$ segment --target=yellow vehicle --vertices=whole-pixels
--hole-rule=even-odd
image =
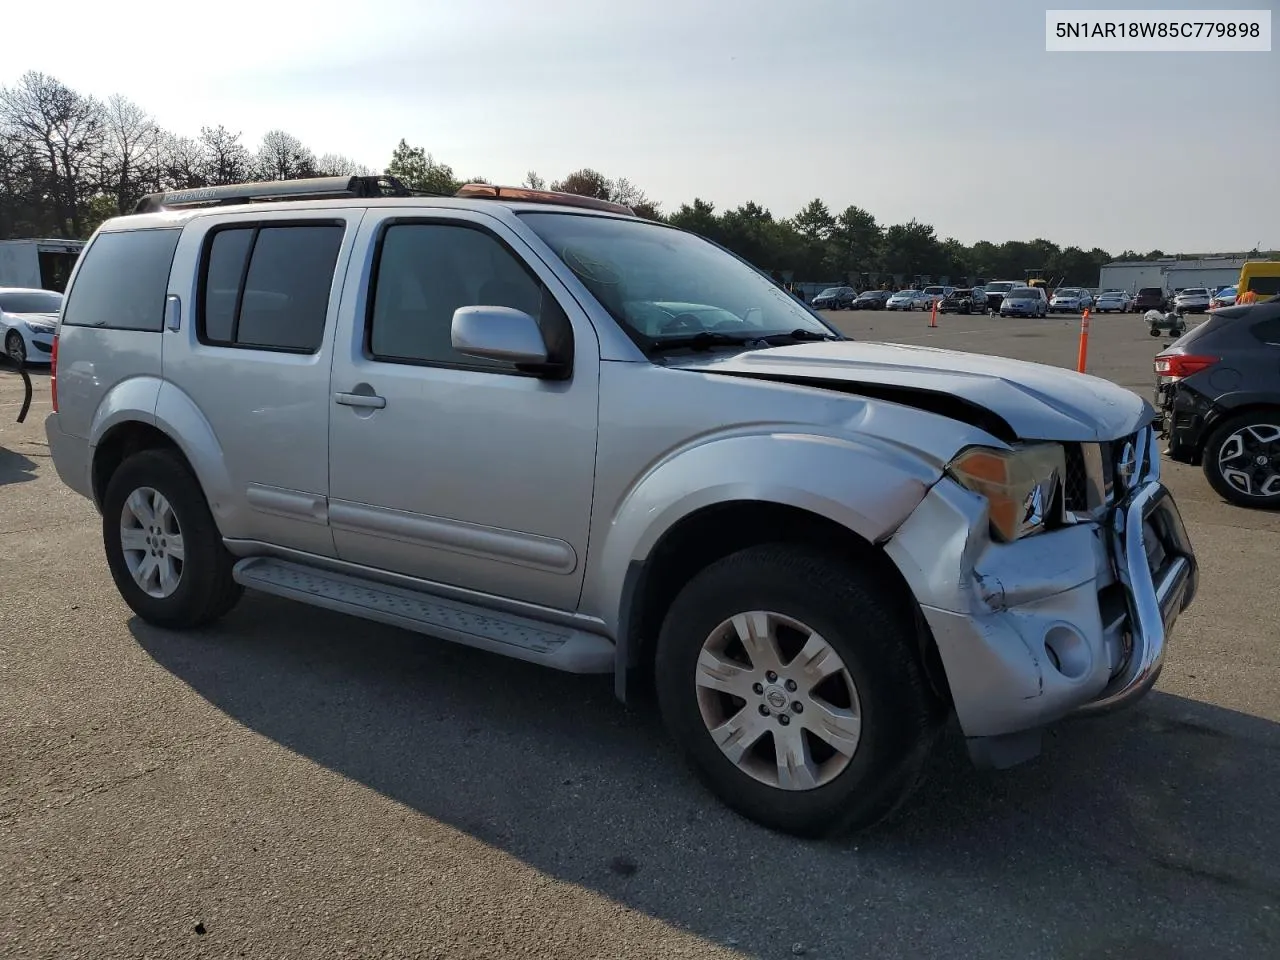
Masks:
[[[1248,291],[1252,291],[1260,301],[1280,294],[1280,261],[1270,260],[1268,261],[1246,261],[1242,266],[1237,285],[1237,300]]]

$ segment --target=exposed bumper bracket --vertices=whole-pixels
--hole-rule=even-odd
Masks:
[[[1111,527],[1118,578],[1123,586],[1129,609],[1129,624],[1134,646],[1127,662],[1098,698],[1077,708],[1076,715],[1093,715],[1126,706],[1146,694],[1155,683],[1162,668],[1168,633],[1179,614],[1192,602],[1198,586],[1198,565],[1177,506],[1165,487],[1153,480],[1136,490],[1113,511]],[[1154,571],[1151,556],[1161,557]]]

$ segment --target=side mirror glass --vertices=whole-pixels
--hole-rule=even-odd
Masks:
[[[543,367],[549,363],[549,349],[537,320],[524,311],[502,306],[465,306],[454,311],[451,327],[451,342],[454,349],[467,356],[513,364],[519,367]]]

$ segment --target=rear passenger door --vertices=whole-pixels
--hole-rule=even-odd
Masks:
[[[211,504],[225,537],[232,540],[255,541],[331,557],[335,551],[327,523],[329,383],[334,323],[345,267],[363,210],[327,209],[320,211],[206,216],[196,220],[185,232],[175,260],[175,277],[189,278],[181,327],[166,332],[163,361],[166,389],[185,393],[204,422],[180,427],[187,437],[205,431],[221,452],[229,477],[230,501]],[[162,400],[164,410],[185,410],[185,404]]]

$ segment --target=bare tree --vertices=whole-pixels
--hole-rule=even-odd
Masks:
[[[83,201],[93,191],[87,174],[103,143],[102,107],[98,102],[75,92],[54,78],[36,71],[27,71],[13,88],[0,88],[0,124],[17,143],[28,148],[44,168],[58,232],[83,236]]]
[[[247,182],[253,175],[253,157],[241,141],[239,132],[232,132],[220,125],[215,128],[205,126],[201,128],[198,143],[201,154],[201,174],[208,185],[222,185]]]
[[[210,185],[205,174],[205,158],[199,143],[192,139],[167,132],[162,132],[159,154],[160,182],[161,189],[183,189]]]
[[[256,175],[263,180],[287,180],[313,176],[316,170],[316,162],[313,152],[296,137],[282,130],[272,130],[265,134],[256,158]]]
[[[159,183],[159,152],[162,131],[142,108],[120,95],[113,95],[105,103],[102,113],[103,144],[99,159],[99,178],[102,189],[114,195],[118,211],[123,214],[129,211],[140,196],[157,188]]]
[[[325,153],[316,162],[316,174],[323,176],[369,176],[373,174],[372,169],[343,155],[334,153]]]

